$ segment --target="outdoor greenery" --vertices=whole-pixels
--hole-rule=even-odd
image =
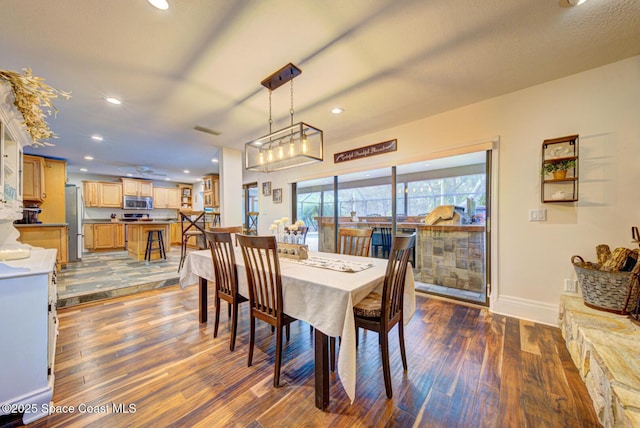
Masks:
[[[485,192],[486,184],[485,174],[473,174],[464,176],[447,177],[427,180],[404,182],[398,182],[396,192],[396,208],[398,216],[424,216],[439,205],[455,205],[466,207],[468,198],[474,201],[477,207],[486,206]],[[391,183],[387,184],[376,184],[353,187],[346,186],[338,190],[338,211],[340,217],[350,217],[353,210],[358,217],[377,216],[391,217],[392,213],[391,200]],[[323,188],[304,189],[304,183],[298,183],[297,210],[308,225],[315,216],[333,216],[334,210],[334,195],[333,186],[329,185]]]

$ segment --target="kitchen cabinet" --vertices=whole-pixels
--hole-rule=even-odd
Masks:
[[[153,185],[152,181],[135,179],[121,178],[123,191],[123,195],[130,196],[138,196],[153,197]]]
[[[203,178],[203,206],[206,208],[216,208],[220,206],[219,199],[219,175],[210,175]]]
[[[23,158],[23,202],[43,202],[46,196],[45,191],[44,171],[45,163],[44,158],[36,156],[24,155]]]
[[[44,180],[46,188],[47,197],[39,207],[43,210],[38,217],[38,220],[45,224],[53,224],[66,223],[65,189],[66,181],[66,161],[54,159],[44,158],[45,165],[44,172]]]
[[[180,209],[180,189],[176,188],[154,187],[153,190],[154,205],[154,209],[164,208],[169,209]]]
[[[68,262],[68,226],[65,224],[19,224],[15,226],[20,235],[19,240],[22,243],[31,245],[35,247],[39,247],[57,250],[56,262],[59,269]]]
[[[578,163],[579,157],[578,153],[579,135],[571,135],[569,136],[545,140],[542,145],[541,197],[543,203],[566,202],[573,202],[578,201],[578,190],[579,174]]]
[[[22,125],[23,117],[13,104],[10,85],[0,85],[0,224],[2,220],[11,221],[21,219],[23,215],[23,180],[22,176],[23,164],[23,152],[22,147],[33,142]]]
[[[107,182],[85,181],[83,183],[83,195],[85,207],[122,208],[123,198],[123,193],[122,184],[117,182]]]
[[[188,185],[180,185],[179,190],[180,188],[181,208],[184,209],[192,209],[193,206],[192,201],[193,190],[192,186]]]
[[[100,250],[123,249],[125,248],[125,224],[115,222],[110,223],[102,223],[84,224],[84,247],[88,250]]]
[[[170,244],[173,245],[181,245],[182,241],[182,236],[181,223],[179,222],[175,222],[170,225]]]
[[[56,310],[57,295],[56,286],[56,249],[32,249],[30,257],[18,260],[6,261],[0,266],[0,325],[7,327],[0,330],[0,341],[3,350],[0,354],[0,367],[2,367],[2,379],[0,383],[0,403],[7,404],[9,411],[13,406],[32,410],[23,414],[22,423],[27,424],[47,415],[46,409],[52,400],[54,384],[54,360],[58,328],[58,322]],[[10,414],[3,405],[0,409],[0,415]]]

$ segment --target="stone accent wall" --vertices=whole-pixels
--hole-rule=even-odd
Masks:
[[[633,324],[627,317],[585,307],[582,297],[563,295],[560,303],[559,324],[569,352],[591,396],[594,408],[602,425],[606,427],[640,427],[640,327]]]
[[[430,229],[424,228],[419,231],[418,263],[419,275],[416,279],[422,282],[470,291],[483,292],[485,288],[485,246],[484,231],[469,231],[459,230],[451,231]]]

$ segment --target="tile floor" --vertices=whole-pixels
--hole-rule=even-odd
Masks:
[[[65,268],[60,270],[57,277],[58,307],[65,307],[93,301],[135,293],[146,290],[178,284],[179,280],[178,266],[180,257],[180,247],[172,247],[167,253],[167,260],[139,261],[130,257],[126,251],[93,252],[89,253],[85,252],[81,261],[68,263]]]

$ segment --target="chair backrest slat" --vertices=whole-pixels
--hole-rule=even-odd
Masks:
[[[340,228],[338,231],[338,253],[343,254],[368,257],[371,244],[371,238],[374,230],[370,228]]]
[[[258,236],[236,235],[241,248],[246,270],[249,289],[249,298],[252,309],[260,312],[264,315],[274,319],[280,317],[282,313],[282,287],[279,260],[277,254],[277,244],[274,236]]]
[[[237,293],[237,271],[232,241],[231,234],[226,232],[217,232],[205,231],[205,235],[207,239],[211,251],[214,270],[216,287],[219,292],[232,296]]]
[[[415,244],[415,234],[405,236],[396,236],[393,240],[390,252],[385,276],[382,300],[383,310],[382,323],[390,323],[402,314],[404,289],[409,256]]]

